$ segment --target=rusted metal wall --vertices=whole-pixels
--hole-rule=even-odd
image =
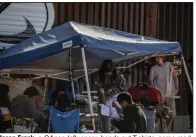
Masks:
[[[62,24],[68,21],[75,21],[95,25],[100,26],[107,27],[119,30],[132,33],[155,37],[160,39],[172,41],[177,41],[181,44],[185,58],[191,57],[193,54],[193,3],[100,3],[54,3],[55,13],[55,18],[54,27]],[[139,82],[143,82],[148,80],[147,71],[143,63],[141,63],[129,69],[130,72],[132,72],[132,75],[126,75],[129,85]],[[183,89],[188,85],[184,80],[185,76],[184,72],[180,78],[180,88],[181,102],[186,102],[186,94]],[[180,106],[184,106],[183,110],[177,110],[181,112],[186,110],[186,106],[181,104]],[[135,61],[129,61],[121,64],[122,66]],[[91,79],[91,83],[94,81]],[[92,83],[91,90],[93,87]]]
[[[94,25],[107,27],[115,29],[138,34],[150,35],[152,33],[156,36],[156,32],[152,32],[151,33],[151,28],[156,25],[156,19],[154,23],[152,19],[152,14],[156,14],[157,10],[156,11],[155,7],[153,12],[152,7],[154,7],[158,4],[154,3],[153,4],[147,3],[54,3],[55,13],[55,21],[54,26],[57,26],[64,23],[68,21],[76,21],[80,22]]]
[[[178,41],[182,47],[183,54],[185,58],[186,59],[192,57],[193,57],[193,3],[159,3],[158,7],[158,11],[159,15],[157,19],[157,38],[159,38],[165,40],[174,41]],[[179,94],[181,97],[180,101],[176,104],[178,104],[177,108],[179,112],[181,112],[186,113],[187,111],[187,104],[186,106],[187,98],[187,93],[185,89],[186,88],[188,87],[188,83],[185,81],[186,79],[185,73],[182,73],[179,80],[180,80],[180,92]]]

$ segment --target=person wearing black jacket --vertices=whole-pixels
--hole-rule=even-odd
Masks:
[[[117,100],[121,106],[121,107],[123,110],[123,116],[119,115],[120,116],[120,120],[113,120],[113,124],[120,132],[121,133],[146,133],[147,131],[147,123],[146,116],[142,109],[141,108],[138,104],[133,103],[132,97],[129,95],[125,93],[121,93],[117,98]]]

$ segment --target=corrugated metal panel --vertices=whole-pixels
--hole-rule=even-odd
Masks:
[[[107,27],[124,31],[140,34],[140,30],[143,34],[144,27],[145,29],[147,23],[145,21],[145,14],[148,9],[146,7],[148,6],[146,5],[151,6],[151,4],[145,3],[54,3],[55,13],[55,19],[54,26],[57,26],[64,23],[68,21],[78,21],[84,23],[101,26]],[[153,4],[156,5],[158,4]]]
[[[123,31],[155,37],[161,39],[180,42],[183,48],[184,54],[186,58],[193,55],[193,21],[192,17],[193,13],[193,3],[54,3],[55,13],[55,21],[54,26],[57,26],[71,20],[94,25],[107,27]],[[133,75],[126,75],[126,79],[128,80],[128,84],[130,85],[140,81],[145,82],[148,80],[148,70],[144,66],[144,62],[128,69]],[[187,100],[182,97],[185,95],[183,88],[188,85],[184,81],[185,77],[184,72],[180,79],[180,94],[183,101]],[[121,64],[133,63],[135,61],[129,61]],[[93,81],[91,78],[91,84]]]
[[[23,41],[24,40],[36,34],[38,34],[44,31],[51,29],[52,26],[54,21],[54,11],[53,4],[51,3],[0,3],[0,43],[1,49],[4,48],[8,48]]]
[[[47,15],[52,12],[53,8],[50,4],[42,3],[12,3],[1,13],[0,20],[0,33],[6,35],[11,35],[20,33],[25,30],[26,24],[24,17],[25,18],[31,23],[35,30],[35,35],[46,30],[44,29],[48,23],[48,18],[53,18],[51,16]],[[52,27],[48,27],[47,30],[51,28]],[[51,10],[50,12],[47,10]],[[50,23],[53,24],[53,23],[54,22]]]
[[[178,41],[181,44],[185,58],[188,58],[193,57],[193,3],[160,3],[158,13],[159,11],[159,16],[157,28],[159,28],[158,31],[158,38],[166,40],[174,41]],[[183,73],[180,78],[180,94],[181,98],[179,108],[178,108],[180,112],[187,112],[187,105],[184,104],[187,102],[187,95],[185,89],[187,86],[188,88],[188,83],[184,80],[186,79],[185,74],[186,73]]]

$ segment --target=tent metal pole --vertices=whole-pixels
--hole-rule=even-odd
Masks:
[[[72,63],[71,52],[71,48],[69,51],[69,72],[70,82],[72,90],[73,96],[73,100],[75,103],[75,92],[73,80],[73,76]]]
[[[73,70],[73,72],[83,72],[85,70],[81,69],[76,69],[78,70]],[[93,69],[88,69],[88,71],[94,71],[99,69],[97,68]]]
[[[53,74],[47,75],[50,76],[54,76],[62,74],[65,74],[69,72],[70,71],[64,71],[66,72],[61,72]]]
[[[43,99],[43,103],[46,104],[47,104],[46,100],[46,96],[48,91],[48,76],[46,74],[45,81],[44,85],[45,87]]]
[[[154,54],[153,55],[144,57],[144,59],[142,59],[134,63],[129,65],[130,66],[125,67],[127,66],[121,67],[114,67],[117,69],[127,69],[142,62],[148,59],[157,55],[158,54],[160,53],[156,53]]]
[[[184,59],[183,53],[181,57],[181,58],[183,62],[183,65],[185,72],[189,85],[191,91],[193,94],[193,88],[192,84],[189,73],[188,74],[188,70]]]
[[[126,54],[117,50],[112,50],[115,52],[121,55],[125,56]]]
[[[73,79],[74,80],[76,80],[85,76],[86,75],[82,75],[80,76]],[[93,71],[92,71],[88,73],[88,75],[98,71],[98,69]]]
[[[48,76],[48,78],[50,78],[60,80],[67,81],[71,81],[69,79],[56,77],[52,76]]]
[[[73,100],[75,103],[75,90],[73,80],[72,78],[71,82],[71,86],[73,94]]]
[[[133,53],[128,53],[127,56],[128,56],[140,53],[141,52],[131,52]]]
[[[81,45],[81,49],[83,64],[85,76],[86,84],[88,95],[89,107],[91,115],[92,121],[93,130],[95,130],[95,123],[93,111],[92,103],[90,89],[88,75],[87,71],[87,67],[85,53],[83,45]]]
[[[46,76],[41,76],[33,78],[33,80],[44,78]]]

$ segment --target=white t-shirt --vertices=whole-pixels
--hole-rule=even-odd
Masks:
[[[175,88],[173,76],[173,73],[171,71],[171,67],[173,67],[171,63],[170,62],[166,62],[164,66],[162,66],[156,65],[151,68],[150,75],[150,80],[152,81],[153,87],[154,87],[160,90],[163,97],[173,97],[175,96],[177,92]]]

